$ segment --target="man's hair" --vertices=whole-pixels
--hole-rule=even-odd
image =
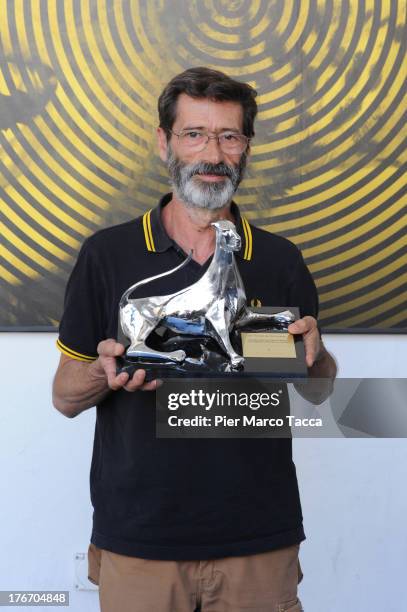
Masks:
[[[168,139],[171,134],[171,130],[175,121],[178,96],[183,93],[193,98],[209,99],[215,101],[231,101],[241,104],[243,111],[243,133],[250,138],[254,135],[254,122],[257,112],[257,105],[255,99],[257,93],[255,89],[247,84],[233,79],[222,72],[205,67],[193,67],[174,77],[165,87],[158,100],[159,125],[166,133]]]

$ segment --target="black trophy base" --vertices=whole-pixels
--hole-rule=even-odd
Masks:
[[[150,334],[147,345],[152,349],[167,352],[183,349],[187,357],[181,362],[174,362],[169,360],[123,357],[117,359],[117,373],[126,372],[131,376],[138,369],[145,369],[147,382],[155,379],[200,378],[246,377],[255,378],[261,377],[290,379],[307,377],[308,373],[305,361],[305,354],[302,337],[289,335],[284,325],[278,325],[273,327],[257,324],[234,330],[231,335],[231,342],[237,353],[245,357],[243,367],[232,368],[228,357],[211,337],[203,336],[177,335],[166,328],[160,327]],[[254,312],[274,314],[285,308],[252,308]],[[296,317],[299,317],[298,309],[289,307]]]
[[[146,369],[146,382],[157,378],[210,377],[234,373],[238,371],[232,370],[228,358],[217,346],[216,342],[210,338],[202,336],[182,336],[170,335],[164,340],[158,338],[152,333],[149,338],[149,346],[157,350],[168,352],[183,349],[187,357],[181,362],[175,362],[170,360],[121,357],[117,359],[118,366],[117,373],[126,372],[131,376],[138,369]]]

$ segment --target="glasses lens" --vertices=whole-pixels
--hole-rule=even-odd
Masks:
[[[207,142],[207,134],[196,130],[190,130],[186,131],[180,132],[179,137],[180,142],[184,147],[198,150],[205,147]]]
[[[220,134],[219,139],[220,147],[225,153],[236,154],[242,153],[246,148],[248,143],[247,139],[244,135],[231,133]]]

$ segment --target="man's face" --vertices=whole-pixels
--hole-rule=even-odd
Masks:
[[[183,144],[183,139],[172,134],[168,143],[164,132],[160,127],[158,133],[161,159],[166,162],[176,196],[188,206],[212,210],[222,208],[230,202],[243,176],[248,151],[236,154],[224,153],[215,138],[210,139],[204,150],[196,151]],[[178,97],[176,118],[172,130],[178,134],[187,130],[196,130],[208,132],[211,136],[228,132],[241,134],[243,125],[243,112],[240,104],[233,102],[217,102],[206,99],[196,99],[182,94]]]

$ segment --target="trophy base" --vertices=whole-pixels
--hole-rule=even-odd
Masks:
[[[118,366],[117,373],[126,372],[131,376],[138,369],[145,369],[147,382],[156,378],[204,377],[221,376],[227,373],[228,376],[234,372],[240,372],[241,370],[233,370],[226,354],[221,352],[214,340],[205,336],[169,336],[165,341],[161,340],[153,333],[149,339],[149,346],[159,351],[168,352],[183,350],[186,354],[186,358],[181,362],[177,362],[160,358],[131,357],[125,356],[117,359]]]
[[[289,334],[284,323],[271,328],[263,323],[243,327],[231,333],[231,342],[237,353],[244,356],[244,364],[236,368],[232,367],[228,357],[211,337],[203,336],[175,335],[167,329],[159,328],[150,334],[148,341],[150,348],[163,352],[169,352],[182,349],[187,354],[183,362],[175,362],[161,358],[131,357],[125,356],[118,359],[117,373],[126,372],[131,376],[138,369],[144,369],[146,373],[146,382],[159,378],[164,379],[185,378],[202,378],[245,377],[256,378],[261,377],[290,379],[307,377],[308,373],[302,337]],[[254,312],[273,314],[280,312],[281,308],[270,307],[266,308],[252,308]],[[290,308],[297,317],[300,315],[297,308]]]
[[[146,372],[145,383],[157,379],[193,378],[208,378],[216,376],[218,377],[225,374],[226,370],[220,371],[216,371],[191,364],[185,361],[180,364],[165,362],[161,363],[152,361],[134,360],[119,358],[117,372],[118,374],[124,372],[128,373],[130,378],[137,369],[144,369]]]

